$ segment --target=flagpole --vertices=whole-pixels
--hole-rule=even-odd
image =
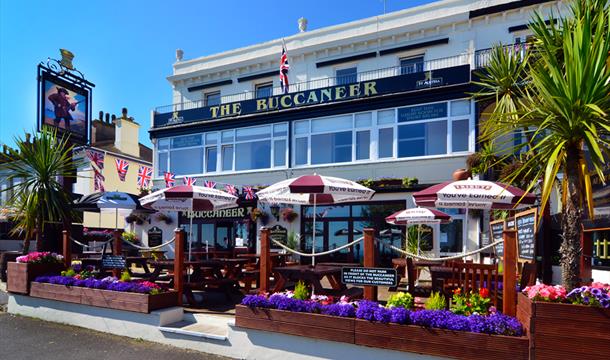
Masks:
[[[312,266],[315,266],[315,251],[316,231],[316,200],[317,194],[314,193],[313,212],[313,230],[312,249]]]

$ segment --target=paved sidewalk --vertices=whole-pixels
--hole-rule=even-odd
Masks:
[[[163,359],[180,360],[191,359],[222,360],[228,358],[186,350],[149,342],[102,333],[81,328],[48,322],[4,313],[0,313],[0,358],[14,360],[31,360],[35,359],[56,360],[106,360],[148,360]]]

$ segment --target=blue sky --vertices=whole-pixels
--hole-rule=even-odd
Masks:
[[[74,65],[96,86],[93,92],[93,117],[101,110],[119,115],[122,107],[127,107],[130,114],[141,124],[140,141],[150,146],[147,130],[150,123],[150,109],[171,103],[171,89],[165,78],[170,75],[176,48],[184,49],[185,59],[197,57],[295,34],[298,30],[297,19],[302,16],[308,19],[310,30],[382,14],[384,5],[382,0],[339,0],[277,1],[266,0],[248,1],[237,0],[229,1],[142,0],[104,1],[99,0],[79,1],[0,1],[0,143],[14,144],[13,137],[36,129],[36,65],[48,57],[59,58],[59,48],[65,48],[75,53]],[[387,13],[431,2],[433,0],[386,0]]]

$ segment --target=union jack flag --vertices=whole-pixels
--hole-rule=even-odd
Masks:
[[[99,171],[103,170],[104,168],[104,153],[102,152],[97,151],[89,149],[88,148],[85,152],[86,157],[94,164],[96,165]]]
[[[184,177],[183,180],[183,184],[188,186],[192,186],[195,185],[197,179],[192,177]]]
[[[170,172],[165,172],[164,174],[164,178],[166,185],[167,188],[175,186],[175,174],[174,174]]]
[[[94,169],[94,191],[98,191],[103,192],[105,191],[104,184],[105,178],[101,173]]]
[[[212,181],[204,181],[204,186],[210,188],[215,188],[216,186],[216,182]]]
[[[125,181],[125,178],[128,170],[129,164],[130,163],[126,160],[117,158],[116,160],[115,158],[115,163],[118,174],[120,181]]]
[[[137,181],[140,188],[148,188],[153,174],[153,169],[149,167],[144,166],[140,166],[139,168]]]
[[[284,43],[282,43],[282,52],[280,60],[280,68],[279,77],[281,86],[284,93],[288,93],[289,89],[289,83],[288,78],[289,66],[286,48]]]
[[[248,186],[244,186],[246,187],[243,187],[243,192],[245,195],[245,199],[247,200],[251,200],[255,199],[256,195],[252,187]]]
[[[225,185],[225,190],[230,194],[235,196],[239,195],[238,194],[237,188],[234,185],[228,184]]]

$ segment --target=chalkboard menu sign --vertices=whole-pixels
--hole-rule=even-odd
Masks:
[[[151,247],[155,247],[161,245],[162,241],[162,237],[163,233],[162,229],[161,229],[156,226],[154,226],[147,231],[148,235],[148,246]]]
[[[517,232],[518,258],[525,260],[535,260],[536,229],[536,220],[537,210],[533,209],[515,215]]]
[[[342,267],[342,280],[343,284],[347,284],[375,286],[385,286],[392,287],[397,285],[397,273],[396,269],[383,268],[347,267]]]
[[[126,261],[124,257],[119,255],[104,255],[102,258],[102,268],[105,269],[124,269],[126,266]]]
[[[497,242],[503,240],[503,233],[505,224],[504,220],[499,220],[490,222],[490,229],[491,239],[492,243]],[[503,255],[504,244],[500,242],[495,248],[496,254],[500,257],[504,256]]]

